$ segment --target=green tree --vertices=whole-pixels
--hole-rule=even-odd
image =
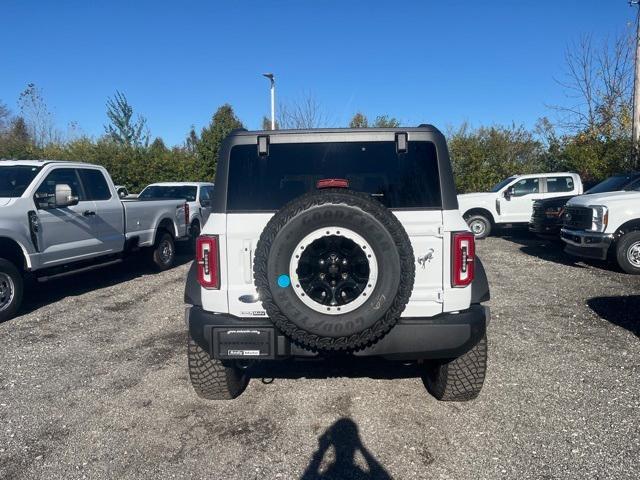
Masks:
[[[125,95],[116,90],[115,96],[107,100],[107,113],[110,123],[104,127],[107,137],[118,144],[139,147],[148,145],[149,137],[146,118],[138,114],[134,122],[133,117],[134,112],[133,108],[129,103]]]
[[[185,141],[185,149],[190,153],[196,153],[197,149],[197,145],[199,141],[199,138],[197,134],[193,125],[192,125],[188,135]]]
[[[391,117],[387,115],[378,115],[372,125],[373,127],[382,128],[396,128],[400,126],[400,122],[395,117]]]
[[[501,126],[483,127],[473,130],[468,124],[464,124],[456,130],[449,133],[448,138],[448,144],[458,190],[462,192],[485,191],[503,179],[514,174],[523,174],[544,171],[544,148],[541,142],[529,131],[521,126],[505,127]]]
[[[380,128],[396,128],[400,126],[400,122],[395,117],[391,117],[385,114],[383,115],[378,115],[373,123],[370,124],[366,116],[362,112],[357,112],[352,118],[349,124],[349,128],[365,128],[369,127]]]
[[[350,121],[349,126],[351,128],[366,128],[369,126],[367,117],[362,113],[360,112],[356,112]]]
[[[197,147],[197,153],[200,160],[200,165],[199,176],[203,179],[210,179],[214,176],[221,144],[228,134],[234,129],[243,128],[243,124],[236,116],[232,108],[229,104],[225,104],[218,108],[212,117],[210,124],[206,127],[202,129]]]
[[[11,121],[8,129],[4,132],[0,132],[0,158],[23,159],[38,157],[34,154],[35,149],[28,127],[24,119],[20,116],[15,118]]]
[[[152,143],[151,144],[149,148],[151,154],[154,155],[154,154],[159,155],[163,154],[168,151],[168,150],[164,142],[160,137],[156,137]]]

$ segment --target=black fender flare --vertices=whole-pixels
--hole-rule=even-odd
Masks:
[[[201,287],[197,279],[197,266],[195,260],[191,265],[188,272],[187,277],[185,288],[184,297],[184,303],[194,306],[202,306],[201,291]]]
[[[475,276],[471,286],[471,304],[475,304],[485,302],[491,300],[488,281],[484,267],[480,259],[476,255],[474,267]]]

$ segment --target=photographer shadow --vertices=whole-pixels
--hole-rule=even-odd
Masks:
[[[627,330],[634,334],[636,337],[640,337],[640,295],[628,295],[624,296],[594,297],[587,300],[587,304],[599,317]]]
[[[364,446],[360,437],[357,425],[350,418],[341,418],[328,428],[318,439],[318,448],[314,453],[305,471],[301,477],[302,480],[391,480],[391,476]],[[329,465],[323,468],[323,460],[333,446],[334,457]],[[355,456],[358,452],[362,455],[366,468],[357,464]]]

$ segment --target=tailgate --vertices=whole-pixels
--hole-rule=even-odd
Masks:
[[[437,315],[443,311],[443,239],[440,233],[442,222],[442,212],[438,211],[398,211],[394,212],[404,226],[410,238],[416,261],[416,272],[413,292],[402,317],[421,317]],[[263,317],[267,315],[256,297],[256,290],[253,279],[253,257],[257,243],[262,231],[273,214],[269,213],[228,214],[226,232],[228,295],[229,313],[241,317]]]

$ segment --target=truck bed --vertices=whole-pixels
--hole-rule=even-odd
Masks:
[[[125,239],[129,240],[136,237],[138,238],[138,245],[142,247],[152,245],[155,240],[156,227],[159,223],[164,222],[167,229],[173,233],[175,238],[179,239],[187,236],[187,227],[185,217],[185,200],[148,199],[148,200],[130,199],[121,200],[124,209],[125,229]]]

